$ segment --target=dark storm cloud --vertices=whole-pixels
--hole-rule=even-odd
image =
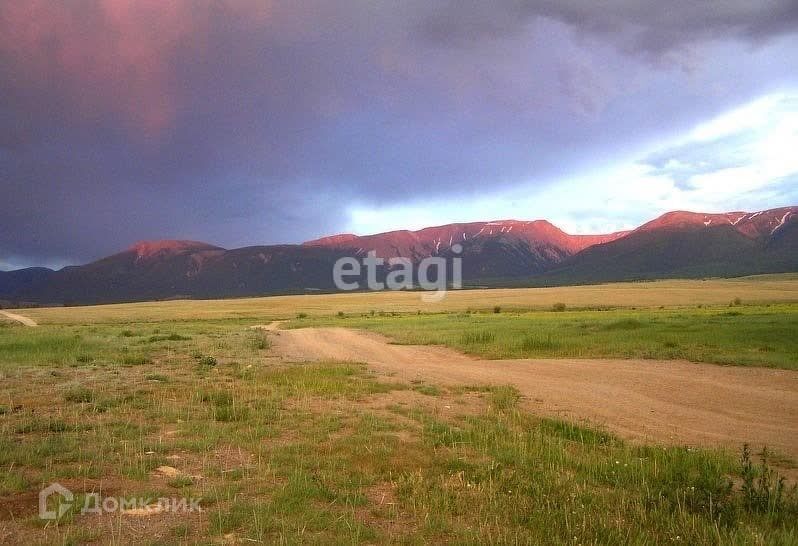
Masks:
[[[349,202],[376,205],[443,196],[476,194],[528,180],[549,180],[614,157],[658,135],[677,130],[785,82],[785,74],[798,73],[794,54],[766,64],[762,60],[795,44],[778,38],[796,28],[795,2],[749,3],[705,3],[613,2],[588,8],[581,2],[436,3],[211,1],[87,0],[60,3],[41,0],[0,4],[0,259],[43,263],[55,260],[78,261],[99,257],[142,238],[189,237],[227,246],[275,242],[294,242],[345,228]],[[710,38],[726,45],[707,49],[695,45]],[[649,62],[673,56],[676,67]]]
[[[449,0],[444,7],[422,22],[420,29],[430,39],[443,43],[468,42],[481,37],[493,38],[521,31],[529,20],[538,17],[547,17],[565,22],[581,32],[609,35],[627,47],[643,53],[658,55],[700,40],[738,36],[759,40],[765,40],[784,33],[793,33],[798,23],[798,4],[790,0],[766,0],[758,3],[745,0],[713,0],[702,2],[691,0],[678,0],[666,2],[631,0],[611,0],[599,3],[585,2],[581,0],[514,0],[487,3],[476,0]]]

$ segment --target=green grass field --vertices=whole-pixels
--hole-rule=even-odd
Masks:
[[[124,306],[117,306],[110,321],[104,309],[83,308],[79,320],[31,328],[0,322],[0,544],[247,544],[254,543],[383,544],[471,543],[594,544],[798,544],[798,500],[790,483],[781,488],[769,468],[790,469],[796,461],[773,455],[767,467],[760,465],[761,446],[752,446],[751,466],[736,451],[630,444],[600,429],[535,416],[524,409],[514,388],[490,386],[455,387],[374,376],[364,365],[343,362],[291,363],[274,355],[269,333],[248,329],[275,316],[269,309],[230,318],[223,302],[202,302],[206,313],[220,317],[188,319],[179,304],[173,317],[162,303],[157,316],[122,321]],[[586,356],[677,358],[740,365],[796,369],[798,304],[594,310],[492,311],[493,301],[483,300],[479,312],[415,313],[395,314],[362,304],[340,317],[334,303],[291,324],[349,326],[382,332],[402,343],[439,343],[491,358]],[[124,497],[200,497],[203,513],[166,513],[139,518],[129,515],[81,516],[74,507],[56,523],[46,524],[36,517],[36,493],[50,482],[63,483],[82,498],[93,492]],[[168,476],[155,469],[172,466],[177,474]]]
[[[605,311],[555,311],[509,312],[478,312],[422,315],[376,314],[295,319],[290,324],[291,328],[315,325],[345,326],[375,331],[389,336],[400,344],[441,344],[490,359],[524,358],[601,357],[659,359],[685,359],[697,362],[798,369],[798,304],[780,304],[764,306],[723,306],[671,309],[613,309]]]

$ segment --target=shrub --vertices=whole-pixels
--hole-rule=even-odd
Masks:
[[[494,306],[493,311],[493,313],[498,314],[501,312],[501,307],[497,305],[498,306]]]
[[[777,517],[787,517],[791,519],[798,516],[798,499],[796,495],[796,487],[788,490],[785,483],[785,478],[777,475],[768,463],[769,451],[764,447],[761,456],[761,464],[758,469],[752,461],[749,445],[744,443],[741,455],[741,473],[743,481],[741,490],[743,507],[750,512],[766,514]]]
[[[255,338],[252,341],[252,345],[253,349],[258,350],[263,350],[271,348],[271,341],[263,334],[257,334]]]
[[[218,362],[217,361],[214,357],[205,355],[207,356],[202,356],[199,358],[199,362],[198,362],[200,366],[208,367],[212,367],[216,366]]]
[[[735,526],[740,519],[739,512],[765,515],[775,523],[780,524],[798,519],[798,497],[795,486],[788,490],[784,478],[779,476],[769,467],[768,460],[769,452],[765,448],[761,455],[761,464],[757,465],[753,462],[749,446],[744,444],[740,459],[740,474],[742,481],[740,488],[736,489],[732,481],[726,477],[716,468],[705,466],[700,469],[697,475],[678,477],[672,476],[660,483],[661,494],[675,506],[683,507],[692,512],[708,516],[724,526]],[[680,488],[684,493],[679,494]]]
[[[337,315],[339,318],[343,318],[345,317],[345,313],[342,311],[338,311]]]
[[[556,312],[562,312],[566,310],[566,304],[560,302],[553,304],[552,310]]]
[[[308,317],[307,313],[301,312],[302,313],[298,313],[297,316],[298,319],[304,319]]]

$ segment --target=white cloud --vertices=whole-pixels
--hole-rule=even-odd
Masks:
[[[790,179],[798,176],[798,91],[771,93],[701,124],[682,136],[654,146],[643,153],[596,172],[585,172],[544,185],[522,185],[509,191],[478,195],[455,196],[447,200],[425,201],[419,200],[407,205],[372,208],[357,206],[350,209],[350,231],[360,234],[399,229],[413,229],[438,224],[496,219],[548,219],[567,231],[574,233],[591,233],[628,229],[669,210],[690,210],[706,212],[719,212],[744,209],[751,210],[795,204],[783,201],[796,193]]]

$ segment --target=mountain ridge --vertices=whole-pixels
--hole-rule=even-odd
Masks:
[[[251,246],[231,250],[199,241],[179,240],[140,241],[122,251],[81,266],[69,266],[56,271],[42,267],[0,273],[0,301],[67,304],[137,301],[148,299],[245,296],[335,290],[331,273],[334,262],[344,256],[362,257],[372,249],[382,258],[403,256],[415,263],[430,256],[463,257],[463,277],[467,284],[547,285],[674,277],[733,276],[761,273],[798,271],[798,206],[751,212],[705,213],[685,211],[670,211],[632,230],[604,234],[571,235],[546,220],[505,220],[447,224],[415,230],[398,230],[369,235],[337,234],[292,245]],[[463,247],[455,253],[454,244]]]
[[[415,245],[427,251],[434,248],[434,252],[439,252],[441,248],[451,247],[453,243],[461,243],[482,236],[483,238],[503,234],[524,239],[528,242],[550,243],[555,242],[573,252],[581,250],[591,245],[609,241],[625,235],[628,231],[622,231],[606,234],[568,234],[547,220],[540,219],[531,221],[513,220],[498,220],[462,223],[453,223],[427,227],[417,230],[396,230],[367,235],[341,234],[324,237],[303,243],[304,246],[324,246],[342,248],[366,248],[377,250],[378,255],[388,256],[392,252],[397,256],[406,256],[411,249],[406,245]],[[392,241],[391,247],[386,247],[385,240]]]

